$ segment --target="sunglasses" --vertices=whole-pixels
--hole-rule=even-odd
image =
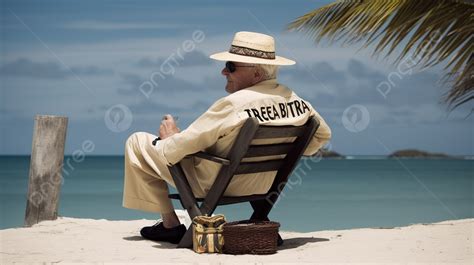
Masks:
[[[230,73],[234,73],[235,72],[237,67],[253,67],[255,66],[245,65],[235,65],[235,63],[230,61],[227,61],[225,65],[225,67]]]

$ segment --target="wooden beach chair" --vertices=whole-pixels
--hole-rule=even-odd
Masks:
[[[197,152],[194,156],[222,164],[221,168],[214,183],[205,198],[196,198],[193,193],[182,168],[179,163],[169,167],[170,172],[172,176],[179,194],[169,194],[170,199],[179,199],[182,205],[187,211],[191,219],[199,215],[211,215],[217,206],[221,205],[250,202],[254,212],[249,219],[267,221],[268,215],[284,187],[289,177],[317,129],[319,125],[317,118],[311,117],[303,126],[260,126],[257,118],[249,118],[242,127],[234,143],[226,157],[219,157],[203,152]],[[234,197],[222,196],[234,175],[263,172],[277,171],[274,181],[267,194]],[[294,141],[290,143],[284,143],[259,145],[251,144],[254,139],[264,139],[289,138],[294,136]],[[192,230],[190,226],[177,248],[192,248]],[[241,162],[245,158],[267,157],[273,156],[272,160],[253,162]],[[283,155],[282,158],[273,159],[277,155]],[[282,242],[280,235],[278,240]]]

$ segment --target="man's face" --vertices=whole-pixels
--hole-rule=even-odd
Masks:
[[[258,82],[259,73],[258,73],[253,65],[237,62],[232,62],[235,66],[235,71],[231,73],[226,67],[220,72],[226,77],[227,83],[225,88],[228,93],[233,93],[242,89],[252,86]]]

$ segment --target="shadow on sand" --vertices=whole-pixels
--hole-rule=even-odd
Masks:
[[[278,246],[278,250],[283,250],[297,248],[304,245],[308,243],[312,243],[329,241],[330,240],[325,238],[305,237],[296,237],[294,238],[290,238],[284,239],[284,243],[279,248]]]
[[[140,236],[130,236],[128,237],[123,237],[124,240],[131,241],[138,241],[147,240]]]
[[[278,247],[278,250],[283,250],[297,248],[304,245],[309,243],[324,242],[328,241],[330,240],[325,238],[305,237],[298,237],[294,238],[290,238],[284,239],[284,243],[282,246]],[[167,243],[165,242],[157,242],[158,244],[153,246],[154,248],[167,249],[174,249],[176,248],[176,244]],[[147,240],[140,236],[131,236],[129,237],[123,237],[124,240],[131,241],[138,241]]]
[[[155,242],[159,244],[153,246],[153,247],[163,249],[172,249],[176,248],[176,246],[178,245],[169,243],[163,242]],[[123,237],[124,240],[131,241],[139,241],[148,240],[140,236],[130,236],[128,237]]]

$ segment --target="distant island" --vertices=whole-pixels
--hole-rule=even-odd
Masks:
[[[378,157],[379,159],[388,158],[428,158],[439,159],[450,159],[461,158],[456,156],[452,156],[442,153],[432,153],[420,150],[414,149],[403,149],[394,152],[386,156],[380,155],[375,155],[369,156],[365,155],[359,156],[356,155],[355,157],[360,157],[364,158],[369,157]],[[335,151],[330,150],[322,148],[313,156],[319,156],[324,158],[339,159],[353,159],[355,156],[349,156],[343,155]]]
[[[346,157],[334,151],[332,151],[325,149],[321,149],[314,155],[319,156],[326,158],[344,158]]]
[[[428,152],[415,149],[403,149],[405,150],[400,150],[393,153],[388,156],[390,158],[400,157],[417,158],[449,158],[451,157],[447,155],[442,153],[430,153]]]

